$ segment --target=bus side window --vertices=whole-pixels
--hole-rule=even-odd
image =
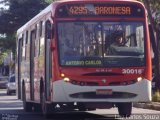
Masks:
[[[23,37],[21,37],[20,39],[19,37],[18,44],[18,59],[20,63],[22,60],[22,47]]]
[[[50,21],[48,19],[46,22],[46,28],[45,26],[46,32],[46,39],[51,39],[52,35],[52,26]]]
[[[43,27],[42,29],[43,23],[43,21],[40,21],[39,26],[39,37],[42,37],[42,31]]]
[[[27,54],[28,56],[27,50],[28,38],[28,31],[26,31],[25,36],[25,61],[27,58]]]

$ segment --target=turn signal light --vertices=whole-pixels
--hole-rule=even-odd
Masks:
[[[61,73],[61,77],[65,77],[65,74],[63,73]]]

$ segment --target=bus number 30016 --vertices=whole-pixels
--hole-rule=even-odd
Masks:
[[[143,70],[144,69],[122,69],[122,74],[142,74]]]

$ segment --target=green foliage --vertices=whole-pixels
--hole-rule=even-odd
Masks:
[[[45,0],[46,2],[46,3],[50,4],[55,0]]]
[[[0,33],[7,33],[11,34],[15,33],[16,30],[23,25],[33,17],[37,14],[49,4],[47,3],[43,0],[8,0],[9,4],[9,6],[10,6],[8,10],[2,12],[0,18]]]
[[[1,2],[0,0],[0,4],[4,3],[2,4],[9,6],[9,8],[7,9],[0,9],[0,35],[2,34],[4,34],[7,36],[0,36],[0,46],[1,53],[5,52],[8,50],[12,50],[14,54],[15,53],[16,45],[16,37],[15,37],[17,29],[19,28],[32,18],[52,2],[52,0],[2,0]],[[1,57],[2,53],[0,56]]]
[[[16,39],[14,34],[10,34],[8,35],[2,35],[0,38],[0,39],[1,52],[4,52],[8,50],[8,48],[14,52],[16,47],[15,40]]]
[[[159,23],[160,23],[160,0],[137,0],[141,2],[142,2],[146,5],[148,3],[149,3],[150,9],[152,16],[156,23],[156,24]]]
[[[0,65],[3,64],[3,60],[8,56],[9,50],[6,51],[1,53],[0,54],[1,57],[0,58]]]
[[[155,102],[160,102],[160,91],[159,90],[155,92],[152,97],[152,101]]]

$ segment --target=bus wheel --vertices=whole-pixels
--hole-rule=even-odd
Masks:
[[[132,103],[117,103],[118,111],[120,116],[123,117],[130,117],[132,110]]]
[[[22,97],[23,105],[24,111],[29,112],[33,111],[32,110],[32,106],[31,103],[27,102],[26,101],[26,97],[25,86],[24,79],[22,82],[22,94],[23,92]]]
[[[87,110],[84,103],[78,103],[78,107],[79,111],[86,111]]]

